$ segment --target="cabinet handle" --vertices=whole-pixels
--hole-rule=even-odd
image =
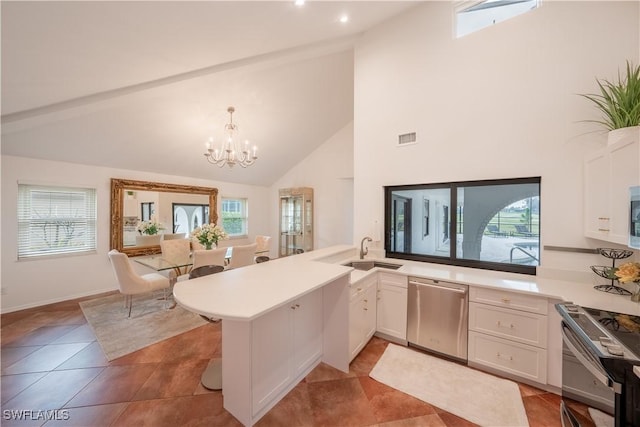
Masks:
[[[512,361],[513,361],[513,356],[509,356],[501,355],[500,352],[497,352],[496,357],[499,358],[506,359]]]
[[[369,301],[366,299],[364,299],[363,302],[366,303]]]
[[[357,288],[357,292],[361,291],[363,289],[359,287]]]
[[[501,321],[498,320],[497,322],[497,326],[500,327],[508,327],[512,329],[514,328],[514,326],[511,322],[508,326],[502,324]]]
[[[364,311],[368,311],[368,308],[364,307],[363,309]]]
[[[293,310],[294,310],[297,308],[294,306],[289,307]]]
[[[608,217],[598,217],[599,220],[607,220],[607,221],[611,219]]]
[[[299,304],[295,304],[295,307],[298,308],[301,306]]]
[[[608,229],[606,229],[598,228],[598,231],[607,232],[611,231]]]
[[[510,298],[503,297],[502,299],[501,297],[501,300],[502,302],[507,304],[510,303]]]

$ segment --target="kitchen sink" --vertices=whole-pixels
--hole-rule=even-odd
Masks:
[[[396,270],[402,266],[401,264],[397,264],[378,261],[370,260],[363,260],[359,261],[352,261],[342,265],[352,267],[357,270],[367,271],[373,268],[377,267]]]

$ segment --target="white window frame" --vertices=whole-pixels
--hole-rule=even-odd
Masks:
[[[494,16],[493,22],[481,25],[476,28],[462,34],[459,33],[459,14],[471,8],[492,0],[474,0],[470,1],[459,1],[454,3],[453,12],[453,37],[456,39],[464,37],[499,23],[516,17],[536,9],[540,8],[542,4],[542,0],[530,0],[536,3],[534,7],[527,10],[519,11],[518,13],[506,15],[504,17]],[[506,5],[496,6],[495,10],[503,9],[507,7],[514,6],[514,4],[504,4]]]
[[[18,247],[17,256],[18,260],[33,259],[46,257],[61,256],[95,253],[97,248],[97,199],[96,188],[81,188],[18,183],[18,204],[17,208],[18,226]],[[57,198],[57,202],[44,200],[46,196]],[[70,233],[73,240],[64,242],[64,236],[69,237]]]
[[[220,212],[221,212],[219,223],[224,228],[229,238],[233,239],[236,238],[247,238],[249,228],[248,199],[240,197],[229,197],[223,196],[222,199]],[[242,220],[242,233],[232,233],[224,227],[224,208],[225,202],[238,202],[240,205],[240,211],[239,213]]]

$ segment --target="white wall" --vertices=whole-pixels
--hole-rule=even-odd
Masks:
[[[297,165],[280,178],[270,189],[272,203],[271,222],[271,236],[275,237],[272,243],[272,254],[278,244],[279,228],[278,218],[279,214],[278,209],[279,189],[297,187],[312,187],[314,191],[314,248],[317,249],[338,244],[352,244],[353,230],[353,123],[349,123]]]
[[[149,181],[219,188],[219,196],[247,197],[251,207],[267,206],[270,201],[268,188],[140,172],[8,156],[1,156],[2,181],[1,206],[2,210],[1,225],[2,232],[1,259],[1,285],[3,292],[1,303],[2,313],[116,289],[117,285],[107,255],[109,248],[110,202],[110,178],[145,180]],[[88,187],[97,188],[98,225],[97,250],[95,254],[17,261],[17,181],[25,182]],[[259,214],[251,215],[251,234],[249,239],[233,241],[233,244],[242,244],[252,240],[256,234],[268,234],[269,228],[268,209]],[[139,272],[148,272],[139,267]]]
[[[383,221],[383,185],[541,176],[542,244],[572,247],[596,247],[606,245],[583,237],[582,159],[585,153],[605,143],[605,134],[581,120],[599,118],[596,109],[577,94],[597,91],[595,77],[613,79],[626,60],[639,63],[639,2],[554,2],[543,2],[539,9],[457,40],[453,38],[452,2],[427,2],[365,34],[355,49],[354,146],[355,239],[368,233],[372,221]],[[588,265],[609,261],[597,256],[542,251],[542,267],[588,271]],[[397,148],[397,135],[417,131],[418,144]]]

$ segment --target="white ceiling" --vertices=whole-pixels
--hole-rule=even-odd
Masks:
[[[218,1],[64,2],[2,2],[2,154],[32,157],[257,185],[269,185],[353,119],[353,46],[358,34],[416,4],[410,1],[345,2],[313,1],[299,8],[292,1],[222,2]],[[230,104],[237,108],[233,118],[240,128],[238,138],[259,146],[259,159],[251,168],[220,169],[207,163],[203,155],[209,135],[221,142]],[[341,14],[349,14],[349,23],[338,22]]]

